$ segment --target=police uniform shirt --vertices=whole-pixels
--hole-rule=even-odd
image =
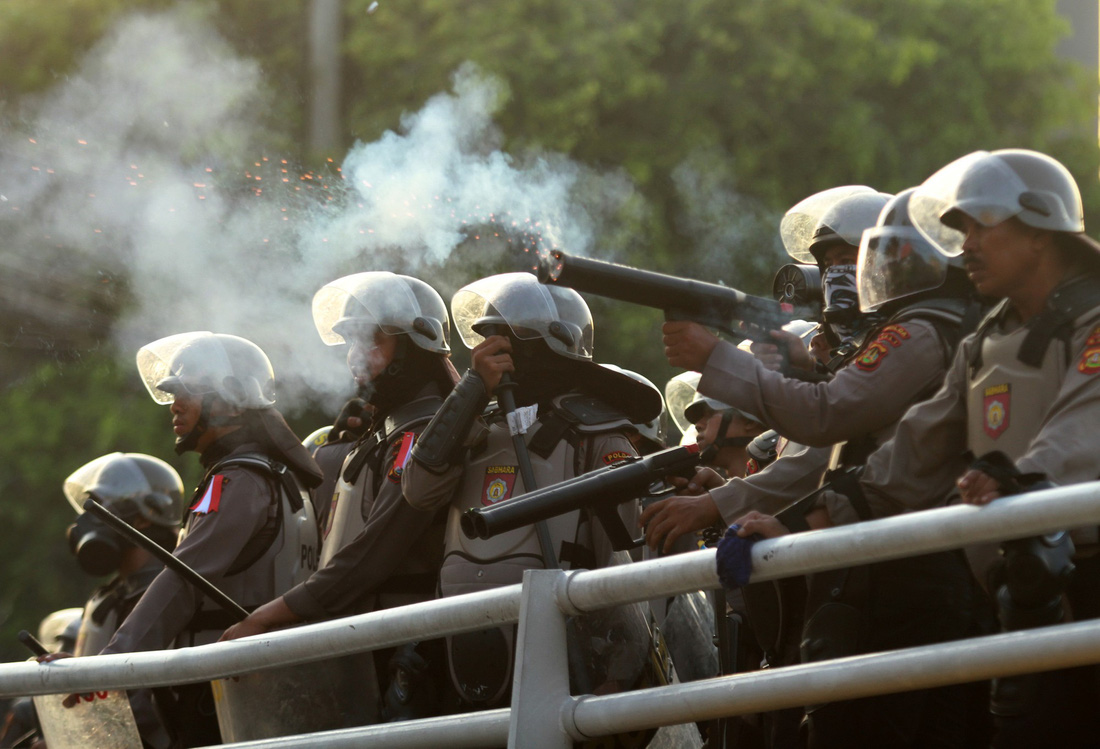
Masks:
[[[811,447],[782,440],[780,455],[776,460],[757,473],[741,478],[733,478],[725,484],[710,491],[710,495],[727,525],[731,524],[748,512],[754,510],[768,514],[775,514],[800,498],[817,489],[829,464],[832,447]]]
[[[872,516],[881,517],[945,504],[955,482],[968,469],[968,398],[970,394],[969,364],[976,339],[973,335],[963,341],[942,388],[930,399],[912,408],[899,425],[894,438],[870,456],[861,482]],[[1032,437],[1016,464],[1021,472],[1042,472],[1054,483],[1063,485],[1095,480],[1100,472],[1096,460],[1097,426],[1100,422],[1100,308],[1095,308],[1076,318],[1069,348],[1068,365],[1060,369],[1061,384],[1052,383],[1053,399],[1039,423],[1027,425]],[[857,522],[858,517],[845,497],[828,492],[823,499],[834,524]],[[1075,540],[1089,542],[1096,541],[1075,534]]]
[[[256,606],[274,598],[276,594],[272,561],[277,543],[247,569],[230,576],[226,575],[248,541],[267,525],[275,488],[267,477],[255,471],[231,465],[211,479],[202,496],[198,497],[186,516],[183,533],[174,555],[245,608]],[[173,571],[165,569],[155,579],[103,653],[134,652],[169,648],[203,605],[205,596]],[[247,443],[236,446],[227,456],[264,452],[258,443]]]
[[[881,444],[887,435],[879,433],[892,427],[921,395],[933,393],[943,380],[951,352],[932,324],[922,319],[909,319],[883,326],[830,381],[812,383],[790,378],[766,368],[752,355],[724,341],[719,343],[708,360],[699,383],[699,392],[750,414],[786,438],[804,445],[823,447],[873,433]]]
[[[377,607],[379,591],[396,576],[432,576],[432,587],[442,559],[442,523],[434,523],[437,512],[414,509],[403,498],[401,479],[405,468],[412,463],[408,456],[413,443],[428,422],[425,417],[392,437],[384,447],[381,463],[369,459],[355,481],[358,492],[349,492],[347,496],[355,497],[362,493],[362,516],[365,520],[365,526],[329,559],[328,563],[305,581],[284,594],[284,601],[297,616],[309,620],[367,612]],[[418,393],[417,399],[439,394],[438,386],[432,385]],[[358,447],[344,463],[345,468],[358,452]],[[382,476],[375,476],[374,465],[381,466]],[[413,590],[401,591],[405,595],[414,594]],[[432,596],[413,596],[423,600]]]

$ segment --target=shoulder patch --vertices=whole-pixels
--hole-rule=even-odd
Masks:
[[[1078,364],[1078,371],[1084,374],[1093,375],[1100,372],[1100,345],[1094,345],[1085,349]]]
[[[747,459],[745,475],[746,477],[757,473],[762,469],[758,461],[754,458]]]
[[[623,451],[612,451],[602,456],[602,462],[606,465],[610,465],[625,460],[631,459],[635,456]]]
[[[900,347],[904,341],[911,337],[910,333],[902,326],[897,324],[891,324],[884,327],[875,340],[857,357],[855,362],[857,367],[865,371],[873,371],[878,368],[891,349]]]
[[[189,509],[189,511],[198,514],[211,514],[217,512],[219,508],[221,495],[223,486],[226,482],[226,478],[220,474],[216,474],[211,480],[203,496],[193,505]]]
[[[1096,326],[1091,333],[1085,344],[1087,348],[1100,347],[1100,326]]]
[[[404,432],[393,463],[386,477],[393,483],[400,483],[404,468],[408,461],[413,446],[416,440],[416,434],[413,432]]]

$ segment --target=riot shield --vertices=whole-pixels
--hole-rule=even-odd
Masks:
[[[40,695],[33,698],[46,744],[51,747],[95,747],[99,749],[142,749],[142,744],[128,698],[125,691],[98,691],[74,695]]]
[[[379,692],[372,652],[357,654],[218,680],[211,682],[222,740],[226,742],[238,742],[373,724],[379,721]]]

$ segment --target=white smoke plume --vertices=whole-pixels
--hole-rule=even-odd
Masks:
[[[458,245],[485,234],[518,239],[517,243],[588,253],[606,215],[638,197],[622,174],[601,175],[557,155],[512,156],[501,151],[492,117],[505,98],[501,84],[466,65],[455,74],[453,93],[440,93],[376,142],[356,145],[329,174],[304,174],[278,152],[278,137],[261,126],[270,96],[257,63],[239,56],[199,18],[179,10],[167,14],[129,16],[92,50],[80,68],[0,131],[0,222],[7,239],[5,266],[48,275],[55,287],[77,287],[98,273],[124,276],[132,298],[112,332],[120,357],[130,363],[139,346],[169,334],[197,330],[230,333],[252,339],[268,352],[281,382],[280,407],[293,412],[303,394],[333,393],[328,405],[337,405],[350,389],[349,375],[338,354],[321,343],[310,318],[310,299],[322,284],[348,273],[382,269],[416,275],[434,285],[448,303],[454,287],[443,288],[432,275]],[[590,197],[595,183],[601,200],[580,199],[575,187]]]

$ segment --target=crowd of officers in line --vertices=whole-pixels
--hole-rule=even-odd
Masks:
[[[275,407],[275,377],[265,353],[245,338],[203,332],[178,334],[147,344],[137,354],[138,371],[153,399],[170,407],[177,453],[196,452],[207,473],[188,501],[172,467],[149,455],[113,453],[79,468],[63,486],[79,517],[69,531],[70,546],[86,573],[113,578],[95,592],[58,647],[79,656],[167,649],[259,634],[281,628],[517,583],[528,568],[597,568],[641,557],[616,548],[589,512],[576,511],[488,539],[471,539],[459,530],[461,515],[661,447],[662,393],[643,377],[593,360],[593,320],[581,295],[522,272],[491,276],[462,287],[447,308],[439,293],[419,279],[380,271],[341,277],[316,292],[311,312],[323,342],[344,347],[358,393],[332,425],[301,442]],[[820,280],[821,321],[770,332],[771,342],[735,345],[690,320],[664,323],[663,342],[669,363],[686,371],[666,386],[668,409],[688,438],[714,447],[709,464],[690,477],[668,477],[675,494],[660,501],[623,503],[617,511],[628,528],[644,528],[648,556],[699,548],[726,533],[725,543],[800,532],[962,502],[980,505],[1012,493],[1098,479],[1094,431],[1100,415],[1100,246],[1085,234],[1079,188],[1063,164],[1031,150],[971,153],[897,196],[851,185],[817,193],[789,209],[779,229],[789,255]],[[747,571],[727,571],[718,622],[739,622],[738,668],[775,667],[1100,616],[1100,540],[1095,526],[1065,533],[1058,544],[1026,543],[924,555],[768,584],[746,584]],[[1098,735],[1098,669],[1088,667],[818,705],[739,719],[731,729],[700,726],[708,746],[821,747],[1093,746]],[[379,651],[363,661],[360,698],[369,721],[399,720],[508,705],[512,681],[514,629],[503,627]],[[209,686],[192,685],[130,693],[144,745],[160,749],[222,741]],[[639,658],[617,650],[581,622],[573,690],[601,694],[661,682]],[[123,540],[82,510],[89,496],[152,538],[251,612],[239,622],[142,549]],[[1004,571],[1012,559],[1032,560],[1047,573],[1024,588]],[[472,353],[470,370],[460,376],[448,358],[451,324]]]

